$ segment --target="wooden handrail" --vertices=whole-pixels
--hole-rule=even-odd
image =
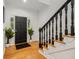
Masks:
[[[65,6],[72,0],[67,0],[58,10],[51,18],[47,21],[43,27],[40,28],[42,29],[54,18]]]

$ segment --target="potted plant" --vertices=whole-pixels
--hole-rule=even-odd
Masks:
[[[28,31],[29,37],[30,35],[30,39],[31,41],[32,37],[34,31],[31,29],[33,28],[29,28]]]
[[[9,39],[13,37],[14,33],[11,28],[7,28],[9,29],[5,29],[5,35],[7,38],[7,44],[9,44]]]

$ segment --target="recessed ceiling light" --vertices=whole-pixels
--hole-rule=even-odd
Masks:
[[[28,1],[26,0],[24,0],[24,3]]]

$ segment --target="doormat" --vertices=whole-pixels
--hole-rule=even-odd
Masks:
[[[20,49],[28,47],[32,46],[31,45],[27,43],[23,43],[25,44],[16,45],[16,49]]]

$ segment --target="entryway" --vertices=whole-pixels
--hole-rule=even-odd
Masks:
[[[18,49],[30,46],[27,42],[27,18],[26,17],[16,16],[15,17],[15,41],[16,49]]]

